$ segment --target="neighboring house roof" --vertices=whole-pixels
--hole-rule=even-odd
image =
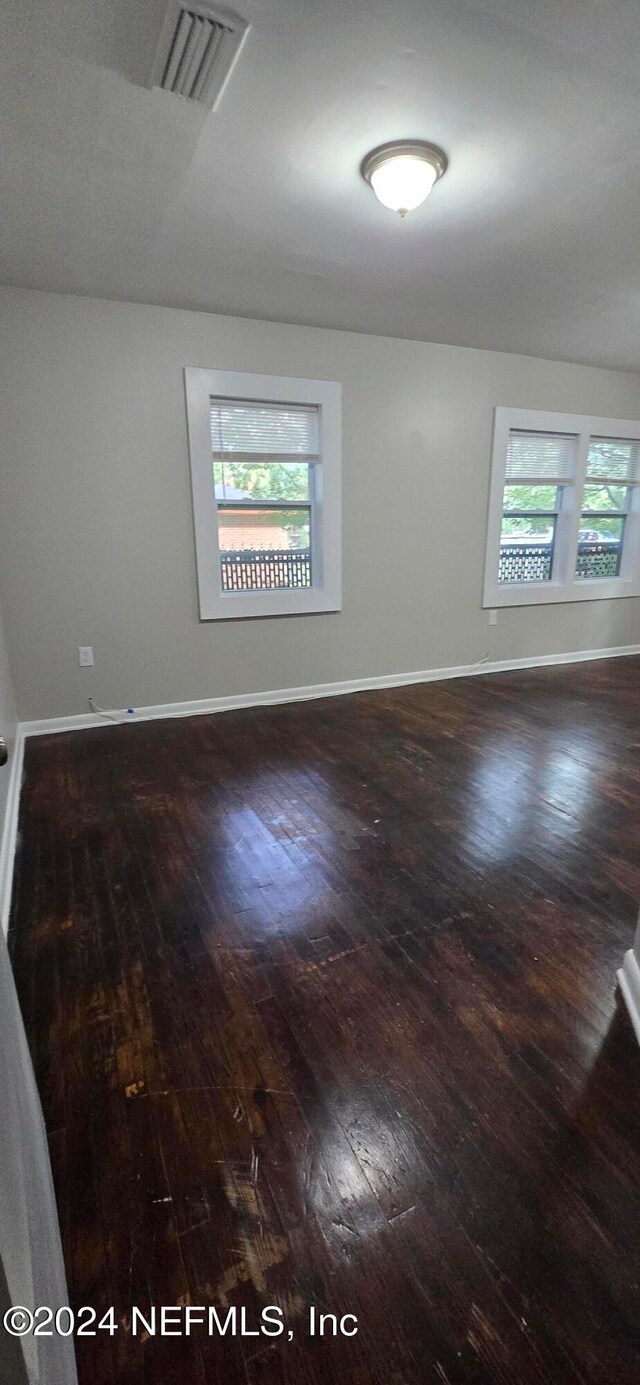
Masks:
[[[235,501],[252,499],[251,494],[233,486],[228,484],[215,484],[215,498],[219,500]]]

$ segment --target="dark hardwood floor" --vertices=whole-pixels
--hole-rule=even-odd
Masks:
[[[12,924],[14,965],[50,1137],[72,1304],[115,1309],[118,1331],[77,1342],[81,1385],[181,1382],[256,1385],[412,1385],[416,1382],[629,1385],[640,1380],[640,1052],[615,989],[615,971],[631,942],[640,894],[640,659],[630,658],[435,684],[213,716],[100,729],[28,741]],[[131,1335],[131,1307],[155,1305],[244,1306],[252,1330],[265,1304],[284,1310],[285,1336],[218,1337],[195,1325],[189,1338]],[[356,1337],[309,1338],[309,1307],[358,1317]]]

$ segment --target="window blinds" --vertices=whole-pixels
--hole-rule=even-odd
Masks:
[[[571,480],[574,470],[576,440],[575,436],[510,430],[507,452],[506,482],[516,483],[526,481],[564,482]]]
[[[317,461],[319,456],[319,411],[317,406],[305,405],[275,404],[222,399],[211,399],[211,439],[214,461],[223,459],[259,463],[282,461]]]
[[[638,442],[633,440],[621,440],[593,437],[589,441],[587,464],[587,476],[609,480],[634,481],[639,479],[639,464],[640,447]]]

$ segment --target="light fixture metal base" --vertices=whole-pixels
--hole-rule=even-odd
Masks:
[[[421,159],[430,164],[434,168],[436,175],[436,181],[442,177],[448,166],[447,156],[441,148],[425,141],[419,140],[403,140],[390,142],[377,147],[366,155],[362,162],[360,169],[362,177],[371,185],[371,175],[384,164],[395,158],[405,156],[411,156]]]

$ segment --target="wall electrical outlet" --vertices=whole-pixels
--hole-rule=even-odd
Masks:
[[[94,666],[94,656],[92,647],[78,647],[78,655],[79,665],[82,667]]]
[[[491,627],[497,625],[497,609],[490,609],[488,612],[488,622]]]

